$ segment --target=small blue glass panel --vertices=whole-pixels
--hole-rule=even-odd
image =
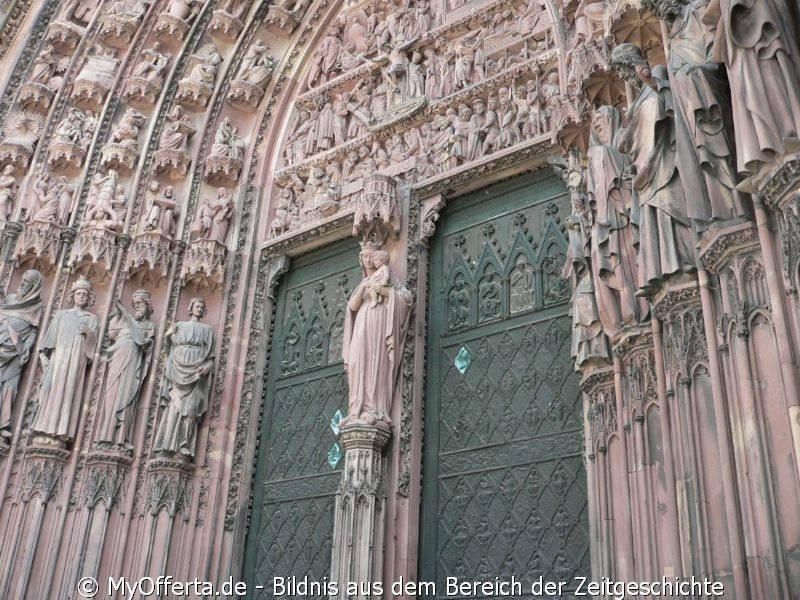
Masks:
[[[464,346],[462,346],[456,356],[454,361],[455,365],[458,370],[462,375],[466,372],[470,365],[472,359],[471,354],[468,349]]]
[[[338,442],[334,442],[328,454],[328,462],[331,468],[335,469],[341,461],[342,457],[342,448]]]
[[[340,423],[344,417],[344,416],[340,409],[337,409],[336,413],[335,413],[330,422],[330,426],[334,434],[338,436],[340,432],[339,422]]]

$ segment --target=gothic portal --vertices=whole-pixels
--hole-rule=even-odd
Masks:
[[[315,582],[384,582],[384,598],[392,581],[430,582],[419,595],[443,598],[446,578],[565,581],[560,597],[571,597],[580,576],[625,582],[709,578],[736,600],[800,597],[800,388],[797,358],[800,353],[800,8],[795,0],[70,0],[4,0],[0,10],[0,393],[0,599],[81,598],[95,579],[107,596],[109,579],[169,576],[176,582],[243,582],[249,597],[364,597],[344,590],[276,588],[274,577]]]

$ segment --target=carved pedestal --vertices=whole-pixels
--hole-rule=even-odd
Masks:
[[[242,166],[243,161],[221,156],[210,156],[205,161],[204,179],[208,183],[215,186],[235,187],[238,181]]]
[[[17,244],[14,253],[14,257],[18,265],[29,265],[33,268],[37,268],[44,273],[49,273],[57,262],[63,228],[52,222],[31,221],[25,224],[23,231],[17,240]]]
[[[208,26],[209,33],[212,37],[221,39],[230,42],[236,41],[244,26],[242,20],[230,14],[223,10],[215,10]]]
[[[86,154],[85,149],[78,145],[65,140],[56,140],[50,144],[48,148],[47,161],[54,171],[78,171],[82,167]]]
[[[298,25],[300,16],[278,6],[273,5],[269,9],[267,17],[265,21],[267,25],[267,29],[273,33],[286,36],[290,35]]]
[[[61,54],[68,56],[72,54],[85,31],[85,29],[71,22],[65,21],[55,21],[50,24],[47,31],[46,40]]]
[[[345,459],[341,482],[336,495],[331,560],[331,581],[340,582],[338,599],[360,598],[365,596],[349,596],[346,592],[346,582],[373,582],[382,580],[384,537],[384,514],[385,502],[383,453],[391,435],[386,429],[362,424],[354,424],[343,427],[339,440],[345,450]]]
[[[213,93],[213,89],[209,86],[188,80],[179,81],[175,99],[188,110],[194,112],[199,112],[205,110]]]
[[[117,15],[104,15],[101,19],[98,35],[103,42],[108,45],[116,48],[123,49],[127,48],[135,35],[138,25],[138,21],[123,18]]]
[[[142,77],[134,76],[129,76],[126,80],[122,90],[122,95],[128,104],[135,107],[142,108],[148,108],[153,106],[157,100],[161,90],[161,85]]]
[[[85,79],[79,79],[74,82],[72,94],[70,96],[76,106],[94,112],[99,112],[102,108],[108,89],[107,87],[98,82]]]
[[[247,112],[255,112],[260,102],[264,95],[264,91],[261,86],[253,84],[243,80],[240,79],[232,81],[226,98],[227,103],[234,107]]]
[[[99,281],[110,275],[114,260],[114,256],[117,244],[117,233],[103,227],[86,227],[79,232],[73,245],[68,264],[72,272],[79,272],[94,280]]]
[[[153,231],[141,233],[135,237],[128,252],[125,273],[126,278],[137,279],[142,285],[147,281],[151,281],[156,284],[167,278],[170,263],[172,239],[160,232]]]
[[[26,170],[34,149],[31,145],[23,144],[8,140],[4,140],[0,142],[0,167],[4,167],[7,165],[13,165],[17,174],[20,175],[24,174]]]
[[[164,509],[171,518],[181,513],[186,521],[189,517],[192,494],[192,488],[191,475],[193,468],[189,462],[158,457],[150,460],[147,486],[149,514],[155,516]]]
[[[154,169],[157,175],[166,175],[171,179],[176,180],[185,179],[191,162],[190,156],[185,152],[169,149],[160,149],[154,153]]]
[[[63,470],[69,460],[70,452],[62,448],[52,445],[44,445],[32,444],[25,451],[22,484],[20,488],[22,502],[28,502],[36,497],[42,505],[46,505],[51,498],[56,494],[60,485]]]
[[[165,12],[159,14],[154,29],[160,39],[168,42],[183,41],[191,26],[182,19]]]
[[[186,284],[193,284],[199,289],[207,288],[213,290],[222,284],[224,278],[225,262],[227,251],[225,246],[216,241],[200,239],[191,242],[186,249],[180,277]]]
[[[37,83],[25,83],[21,85],[17,101],[19,105],[25,109],[31,110],[43,114],[47,114],[52,103],[55,91],[45,85]]]
[[[113,169],[117,171],[121,174],[128,174],[132,172],[136,164],[138,157],[138,149],[136,143],[109,143],[101,149],[101,165],[107,169]]]
[[[132,451],[117,447],[102,447],[95,443],[94,447],[87,457],[88,477],[85,481],[83,492],[83,496],[87,505],[92,508],[99,504],[103,504],[107,511],[120,501],[124,482],[129,472],[132,460]]]

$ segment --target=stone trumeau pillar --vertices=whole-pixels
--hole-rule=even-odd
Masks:
[[[360,598],[372,596],[371,584],[382,581],[386,510],[386,483],[388,459],[385,453],[395,426],[392,407],[401,394],[400,365],[409,321],[412,297],[398,276],[400,259],[396,239],[400,231],[400,213],[394,179],[376,174],[367,179],[355,211],[353,233],[362,236],[360,259],[363,277],[348,301],[344,327],[342,354],[349,387],[347,415],[340,422],[340,443],[344,450],[344,466],[335,504],[330,579],[339,585],[339,598]],[[348,582],[358,586],[357,590],[348,590]]]
[[[371,596],[369,588],[360,588],[352,595],[346,588],[347,582],[370,583],[382,580],[384,537],[384,524],[386,493],[384,488],[385,466],[386,461],[383,455],[390,437],[389,431],[385,428],[363,424],[354,424],[342,428],[340,442],[345,451],[342,479],[336,495],[331,564],[331,580],[339,584],[339,598],[362,598]]]

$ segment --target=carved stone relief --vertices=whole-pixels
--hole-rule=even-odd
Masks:
[[[205,109],[213,92],[217,77],[217,73],[222,62],[222,57],[217,48],[212,44],[207,44],[191,57],[196,62],[189,71],[187,76],[179,81],[175,100],[190,110],[201,111]]]
[[[131,74],[126,80],[122,91],[122,95],[130,105],[143,108],[148,108],[154,105],[164,84],[164,77],[173,55],[169,52],[162,53],[160,44],[156,41],[151,47],[142,51],[138,60],[133,69]]]
[[[105,168],[115,169],[121,173],[130,173],[134,168],[139,155],[138,148],[138,140],[140,131],[146,122],[146,116],[133,108],[128,108],[123,115],[111,133],[108,143],[101,150],[101,163]]]
[[[183,41],[192,23],[196,17],[202,5],[201,0],[169,0],[166,6],[166,11],[160,13],[154,29],[162,39],[167,40]]]
[[[132,40],[151,2],[143,0],[115,0],[109,4],[100,18],[99,36],[107,45],[122,49],[126,48]]]
[[[85,112],[78,108],[69,107],[66,115],[55,129],[55,134],[48,148],[48,156],[47,161],[54,171],[74,171],[81,168],[94,132],[97,123],[96,118],[92,113]]]

